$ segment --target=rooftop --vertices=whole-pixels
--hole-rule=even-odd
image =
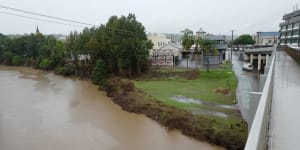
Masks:
[[[257,32],[258,36],[262,37],[263,36],[279,36],[279,32]]]
[[[297,16],[300,16],[300,10],[296,10],[296,11],[286,14],[283,16],[283,20],[287,20]]]

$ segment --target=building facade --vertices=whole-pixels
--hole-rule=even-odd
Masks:
[[[162,47],[157,50],[153,50],[151,57],[152,57],[152,65],[155,66],[174,66],[179,63],[180,60],[182,60],[182,52],[183,48],[181,44],[179,43],[170,43]]]
[[[280,30],[279,41],[280,39],[279,45],[283,46],[287,46],[292,48],[299,49],[300,45],[300,10],[297,10],[293,12],[288,14],[285,14],[283,17],[284,22],[280,23]]]
[[[164,34],[160,33],[151,33],[147,34],[148,41],[149,40],[151,40],[154,45],[153,46],[153,50],[157,50],[166,45],[171,43],[171,39],[167,38],[168,37]]]
[[[203,62],[205,65],[208,61],[208,57],[209,57],[209,63],[212,64],[221,64],[222,62],[225,58],[225,52],[227,48],[227,45],[225,41],[226,40],[226,36],[218,35],[207,34],[202,38],[207,39],[213,41],[214,41],[216,49],[218,50],[218,55],[216,56],[213,54],[209,55],[211,56],[204,56],[203,54]]]
[[[255,45],[266,46],[272,46],[277,44],[278,42],[279,32],[257,32],[255,36],[254,37],[255,41]]]

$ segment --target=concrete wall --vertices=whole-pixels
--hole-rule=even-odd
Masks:
[[[267,66],[269,67],[268,72],[266,72],[267,76],[261,95],[258,104],[258,106],[257,103],[257,100],[250,100],[250,109],[253,114],[255,111],[255,115],[251,115],[255,117],[251,120],[253,120],[252,124],[248,125],[251,126],[245,148],[245,150],[263,150],[267,149],[268,137],[269,126],[270,116],[271,107],[273,91],[273,84],[274,70],[276,55],[276,53],[275,49],[272,55],[271,63],[268,63]],[[258,109],[255,108],[256,104]]]

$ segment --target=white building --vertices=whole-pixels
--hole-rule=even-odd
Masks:
[[[267,46],[272,46],[277,44],[278,42],[279,32],[257,32],[255,36],[254,37],[256,44],[254,45]]]
[[[164,46],[157,50],[153,50],[153,52],[151,56],[152,58],[152,65],[155,66],[173,66],[177,64],[182,58],[182,49],[183,49],[181,45],[177,43],[171,43]]]
[[[151,40],[154,45],[153,46],[153,50],[157,50],[162,47],[166,45],[171,43],[171,39],[167,38],[165,34],[157,33],[149,33],[147,36],[148,40]]]

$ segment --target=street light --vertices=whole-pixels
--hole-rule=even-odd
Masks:
[[[198,40],[197,38],[197,42],[198,42],[200,36],[203,40],[204,38],[204,36],[206,32],[201,28],[200,27],[199,31],[196,32]],[[203,53],[204,52],[200,53],[203,55],[202,58],[204,56]],[[199,43],[195,43],[197,44]],[[200,47],[200,49],[201,49],[201,48]]]

